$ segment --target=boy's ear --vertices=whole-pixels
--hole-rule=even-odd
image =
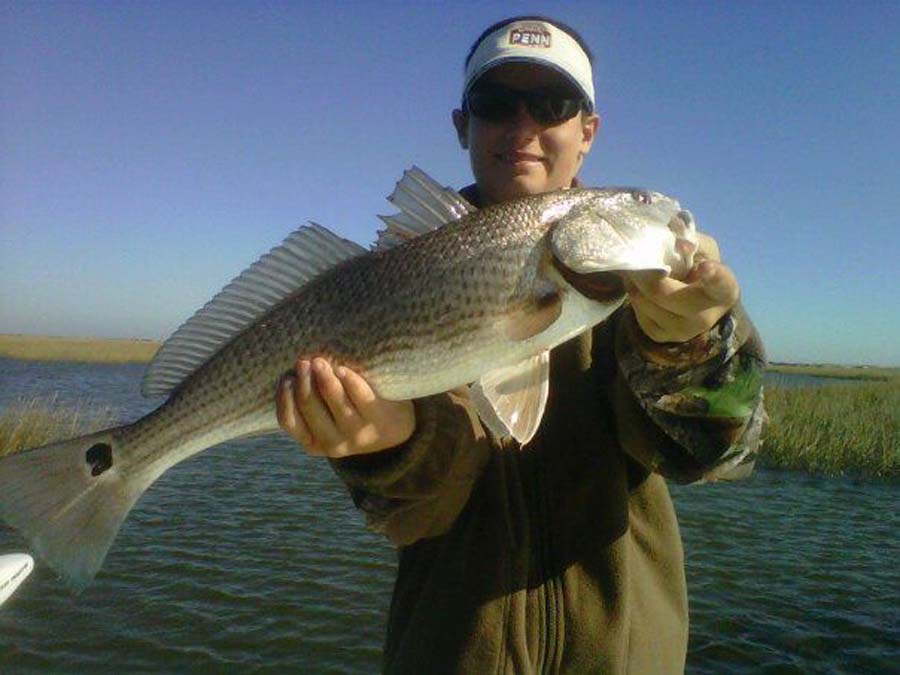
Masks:
[[[581,154],[586,155],[589,151],[600,127],[601,119],[599,115],[595,114],[585,115],[582,121],[582,145]]]
[[[468,149],[468,117],[466,113],[459,109],[454,109],[452,115],[452,120],[457,133],[458,140],[462,149]]]

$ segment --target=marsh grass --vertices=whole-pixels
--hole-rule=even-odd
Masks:
[[[88,403],[73,405],[59,404],[55,397],[18,402],[0,411],[0,456],[84,434],[115,425],[116,417],[111,407],[94,406]]]
[[[900,379],[895,368],[886,381],[837,383],[823,386],[794,388],[771,385],[766,387],[766,406],[771,422],[761,453],[760,465],[827,475],[865,475],[895,480],[900,478]],[[18,402],[0,411],[0,456],[115,425],[118,417],[110,407],[95,406],[85,401],[75,405],[59,403],[55,397]]]
[[[893,479],[900,479],[900,377],[889,374],[886,382],[859,382],[796,388],[767,386],[765,392],[766,407],[770,417],[770,426],[761,454],[761,465],[828,475],[863,475]]]
[[[159,346],[159,342],[141,339],[85,338],[4,334],[0,334],[0,356],[10,358],[25,360],[90,362],[99,363],[145,363],[151,361]]]

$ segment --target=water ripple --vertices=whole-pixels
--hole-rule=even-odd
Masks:
[[[306,457],[286,438],[275,436],[222,445],[181,464],[163,476],[138,503],[122,529],[95,583],[75,597],[42,565],[0,613],[0,672],[186,672],[203,671],[361,673],[376,672],[395,567],[395,553],[381,538],[367,531],[342,486],[326,463]],[[899,569],[900,498],[897,486],[763,471],[742,484],[672,488],[685,543],[691,613],[689,673],[838,673],[889,672],[900,660]],[[0,359],[0,406],[17,398],[60,391],[61,399],[115,401],[129,420],[153,406],[137,394],[141,367],[73,364],[28,364]],[[25,546],[16,533],[0,525],[0,551],[20,550]]]
[[[896,665],[900,652],[900,627],[897,603],[900,578],[896,562],[900,551],[897,532],[900,516],[900,496],[895,485],[810,477],[788,472],[761,471],[745,484],[672,488],[685,543],[692,620],[689,671],[698,673],[759,672],[759,668],[792,668],[808,672],[883,672]]]

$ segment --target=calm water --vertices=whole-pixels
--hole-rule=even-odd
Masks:
[[[129,516],[96,582],[78,597],[70,594],[41,566],[0,613],[0,672],[176,672],[199,671],[369,673],[378,671],[381,638],[394,572],[394,550],[364,528],[342,486],[323,462],[309,459],[280,437],[266,437],[212,448],[167,472],[144,496]],[[812,478],[800,474],[760,471],[748,482],[722,486],[672,487],[685,541],[692,616],[688,673],[774,672],[897,672],[900,653],[900,489],[895,485]],[[20,397],[55,394],[63,402],[87,399],[118,409],[123,419],[132,419],[154,405],[137,395],[142,367],[23,363],[0,359],[0,407]],[[0,525],[0,553],[25,549],[16,533]]]

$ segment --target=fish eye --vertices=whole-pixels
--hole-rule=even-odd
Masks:
[[[648,205],[652,203],[652,198],[649,192],[642,190],[633,190],[631,194],[635,202]]]

